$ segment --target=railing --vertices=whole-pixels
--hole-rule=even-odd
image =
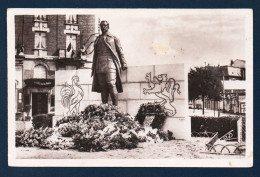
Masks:
[[[203,137],[210,138],[214,136],[216,134],[213,132],[199,132],[193,131],[191,134],[192,137]]]
[[[230,131],[220,138],[218,137],[218,133],[208,132],[192,132],[192,137],[211,138],[205,145],[205,152],[201,152],[204,153],[216,154],[229,155],[241,155],[245,154],[245,148],[246,148],[245,144],[241,143],[229,144],[222,144],[220,140],[222,140],[223,141],[232,139],[232,136],[229,134],[232,134],[233,130]],[[217,141],[220,143],[215,144]]]
[[[238,144],[239,145],[233,144],[226,144],[228,145],[220,144],[212,144],[214,145],[207,144],[208,151],[207,151],[208,153],[221,154],[226,154],[233,155],[244,154],[245,152],[245,147],[246,147],[243,143],[242,145]]]

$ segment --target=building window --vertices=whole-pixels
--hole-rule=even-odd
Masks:
[[[46,32],[35,32],[35,40],[34,51],[34,55],[39,57],[43,57],[47,56],[46,43]]]
[[[41,79],[46,79],[47,75],[47,72],[46,67],[45,67],[42,65],[37,65],[36,67],[35,65],[34,72],[34,78]]]
[[[77,35],[80,35],[80,32],[78,26],[77,15],[66,15],[65,27],[64,34],[66,34],[66,58],[75,58],[76,54],[76,49]]]
[[[78,25],[68,24],[67,23],[65,27],[67,31],[67,33],[76,34],[78,33]]]
[[[66,22],[64,23],[69,24],[77,24],[78,23],[77,19],[77,15],[66,15]]]
[[[35,15],[34,18],[34,26],[32,27],[32,31],[39,32],[48,32],[51,30],[48,28],[48,24],[47,17],[46,15]]]
[[[75,54],[76,46],[77,35],[71,34],[67,34],[66,37],[66,58],[73,58],[71,57]]]
[[[42,32],[35,32],[35,49],[46,49],[46,33]]]
[[[47,21],[48,19],[47,20],[47,15],[35,15],[34,17],[34,21]]]
[[[22,101],[22,93],[20,91],[18,94],[18,102],[21,103]]]
[[[55,106],[55,95],[51,95],[51,101],[50,106],[53,107]]]
[[[43,57],[47,56],[46,43],[46,33],[51,31],[50,30],[48,27],[47,15],[35,15],[34,18],[34,25],[31,30],[35,32],[35,38],[34,51],[34,55],[39,57]]]
[[[17,112],[22,112],[22,104],[23,106],[22,99],[22,90],[21,89],[17,91],[18,96],[16,97],[18,97],[17,100]]]

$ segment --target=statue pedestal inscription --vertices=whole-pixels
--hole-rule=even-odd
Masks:
[[[152,123],[155,117],[156,116],[151,115],[153,116],[146,116],[143,124],[145,126],[151,126]]]

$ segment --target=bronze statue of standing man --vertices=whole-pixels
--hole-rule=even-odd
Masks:
[[[92,70],[93,82],[92,87],[92,91],[95,92],[101,93],[102,104],[108,103],[108,98],[110,94],[113,105],[118,105],[118,93],[123,92],[122,84],[120,77],[121,70],[126,70],[127,67],[123,52],[119,39],[110,33],[109,32],[109,23],[106,21],[101,21],[100,25],[102,34],[97,37],[94,43],[94,52]]]

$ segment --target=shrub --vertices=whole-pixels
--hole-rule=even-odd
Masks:
[[[23,113],[19,112],[15,114],[16,120],[17,121],[22,121],[23,119]]]
[[[53,114],[37,114],[39,115],[35,115],[32,120],[32,122],[34,129],[39,129],[41,127],[45,128],[48,127],[52,127],[52,120]]]
[[[16,147],[21,146],[29,147],[40,146],[46,139],[48,137],[52,135],[53,131],[51,128],[46,128],[32,129],[31,127],[31,129],[24,131],[20,131],[16,132],[16,137],[15,135],[16,143]]]
[[[208,117],[192,116],[191,119],[191,131],[194,132],[218,132],[220,137],[224,135],[230,131],[233,130],[233,137],[231,138],[237,138],[237,122],[239,118],[240,117],[217,117],[219,118],[212,117]]]
[[[15,143],[16,147],[23,145],[21,142],[24,132],[23,130],[18,130],[20,131],[16,131],[15,134]]]
[[[158,133],[160,138],[161,138],[165,141],[169,141],[175,139],[173,136],[173,133],[170,131],[169,130],[166,132],[159,130]]]

